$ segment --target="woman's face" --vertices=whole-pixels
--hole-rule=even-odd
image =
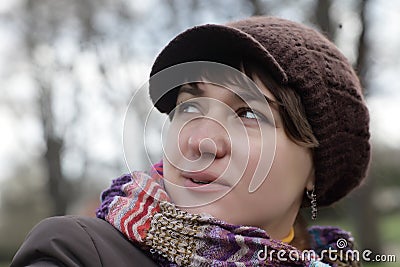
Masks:
[[[250,97],[244,100],[239,89],[234,92],[221,86],[204,82],[184,85],[180,90],[175,111],[164,144],[164,167],[165,187],[173,202],[182,209],[192,213],[206,213],[233,224],[256,226],[264,229],[274,238],[282,238],[287,234],[294,221],[300,207],[304,191],[312,188],[314,182],[312,156],[311,150],[296,144],[286,134],[276,104],[271,104],[271,110],[263,97],[254,98]],[[256,77],[255,81],[263,95],[269,99],[276,100],[269,91]]]

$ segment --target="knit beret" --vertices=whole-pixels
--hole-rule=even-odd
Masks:
[[[308,120],[319,143],[318,147],[314,148],[315,187],[318,206],[329,205],[340,199],[361,183],[367,172],[370,160],[369,125],[369,114],[362,95],[362,88],[355,72],[347,60],[332,42],[318,32],[304,25],[276,17],[253,17],[224,25],[209,24],[194,27],[178,35],[161,51],[152,67],[151,77],[160,71],[180,63],[196,61],[209,61],[220,62],[221,54],[259,61],[278,83],[294,90],[300,97]],[[176,106],[177,91],[164,92],[160,87],[152,86],[150,81],[150,95],[156,108],[161,112],[168,113]]]

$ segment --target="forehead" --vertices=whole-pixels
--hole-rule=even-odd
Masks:
[[[221,96],[234,98],[239,101],[245,102],[250,101],[258,101],[263,102],[274,103],[275,99],[274,95],[268,89],[256,76],[255,80],[248,83],[236,84],[232,83],[218,84],[213,83],[206,80],[200,82],[188,83],[181,86],[178,93],[178,97],[182,94],[189,94],[193,96],[200,97],[216,97]]]

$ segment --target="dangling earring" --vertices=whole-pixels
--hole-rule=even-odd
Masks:
[[[309,191],[308,189],[307,192],[306,190],[307,196],[311,201],[311,214],[312,212],[311,218],[312,220],[316,220],[317,216],[317,197],[315,191],[315,185],[312,190]]]

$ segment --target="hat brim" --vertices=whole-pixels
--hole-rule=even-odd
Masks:
[[[236,28],[221,25],[207,24],[208,25],[197,26],[187,30],[176,37],[163,49],[156,59],[151,71],[150,77],[165,69],[185,62],[208,61],[220,63],[229,65],[226,58],[250,59],[259,62],[265,66],[268,71],[278,82],[283,84],[287,82],[287,76],[281,67],[268,51],[254,38],[250,35]],[[161,87],[154,87],[150,82],[150,96],[156,108],[163,113],[168,113],[175,107],[177,92],[163,92]]]

